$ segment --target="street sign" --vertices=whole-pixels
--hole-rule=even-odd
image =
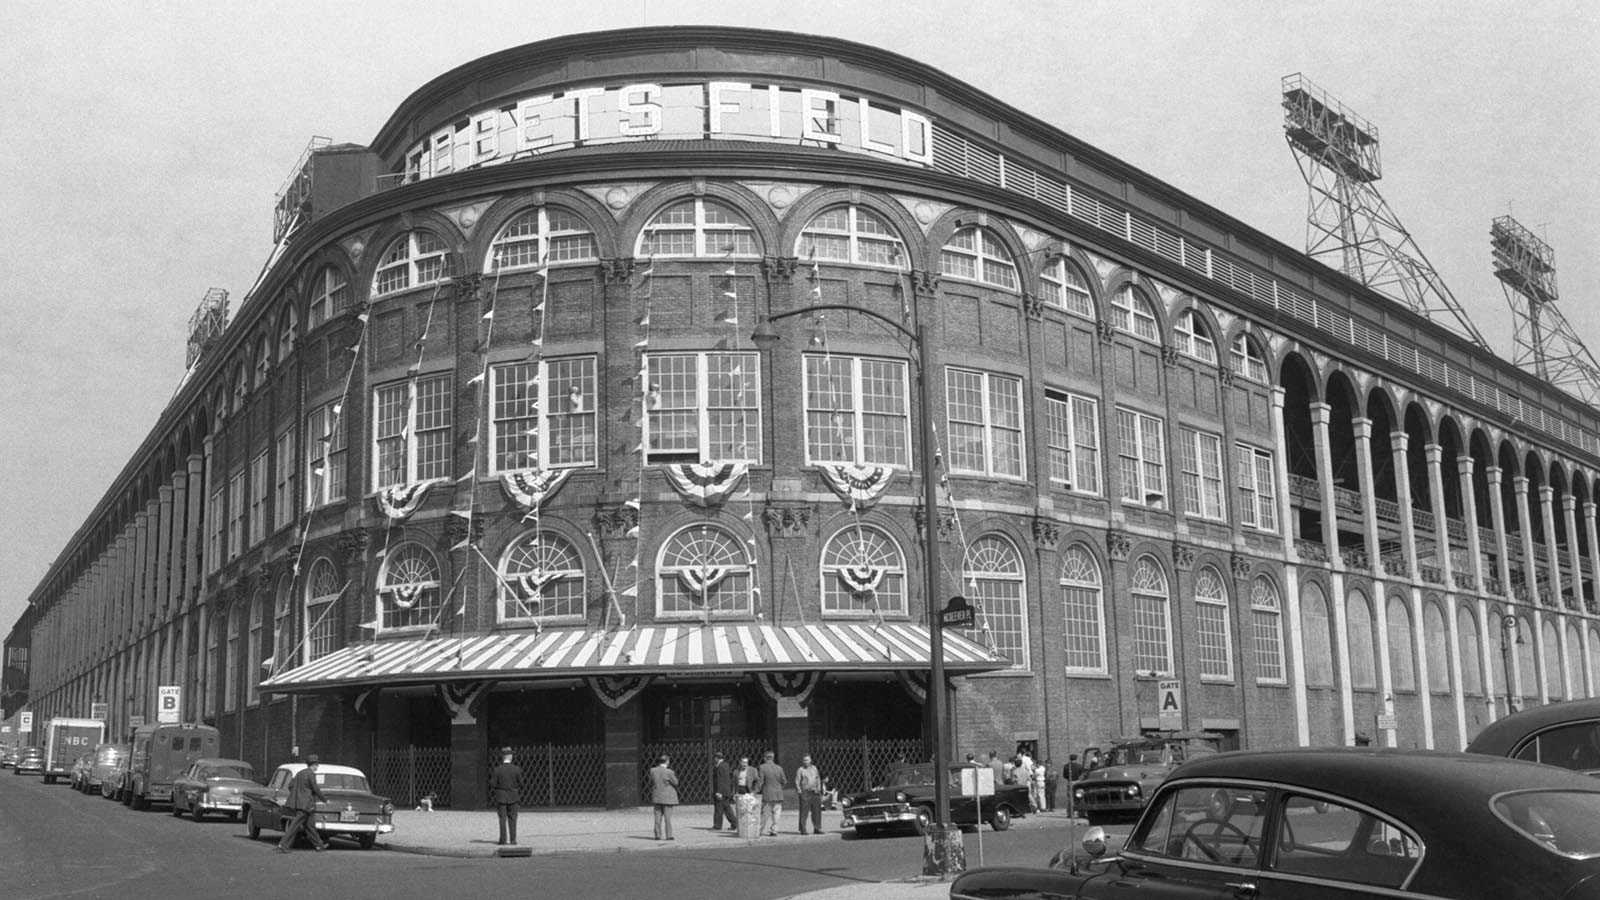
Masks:
[[[955,627],[960,628],[973,628],[975,621],[975,610],[968,603],[964,596],[957,595],[952,597],[946,607],[940,611],[939,618],[940,627],[945,628]]]
[[[959,770],[960,774],[960,792],[962,796],[994,796],[994,770],[987,765],[975,766],[969,766]]]
[[[180,719],[181,693],[181,686],[173,685],[158,686],[158,708],[157,723],[177,723]]]
[[[1182,683],[1178,680],[1164,680],[1158,682],[1158,715],[1161,727],[1168,730],[1176,730],[1182,728]]]
[[[103,721],[107,718],[109,704],[106,702],[92,702],[90,718]]]
[[[19,732],[24,733],[31,733],[33,729],[33,715],[32,711],[23,711],[19,713]]]

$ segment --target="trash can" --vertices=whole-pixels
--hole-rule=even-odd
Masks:
[[[737,829],[739,837],[743,839],[759,839],[761,802],[759,797],[754,794],[739,794],[734,797],[737,814]]]

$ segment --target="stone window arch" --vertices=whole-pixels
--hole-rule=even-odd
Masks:
[[[903,615],[907,614],[904,554],[896,541],[881,529],[858,523],[839,529],[828,542],[821,557],[821,593],[823,614],[857,615],[884,614]]]
[[[431,231],[419,229],[406,232],[394,239],[380,256],[374,276],[372,291],[373,296],[380,297],[436,283],[447,278],[446,265],[447,244]]]
[[[1005,244],[989,229],[974,225],[958,229],[940,251],[940,271],[942,275],[961,280],[979,283],[1004,290],[1017,291],[1019,283],[1015,263]]]
[[[743,542],[721,526],[709,523],[701,523],[681,528],[663,542],[657,566],[657,611],[661,616],[747,616],[752,614],[753,569],[751,556]]]
[[[968,632],[969,636],[989,646],[1012,663],[1013,668],[1026,669],[1029,664],[1029,645],[1027,631],[1027,605],[1025,597],[1025,571],[1021,556],[1010,540],[998,534],[986,534],[974,540],[967,549],[965,570],[963,574],[969,602],[978,608],[977,629]]]
[[[433,552],[416,542],[407,542],[391,548],[386,553],[378,584],[379,626],[381,630],[427,628],[438,623],[442,602],[439,566]]]
[[[1222,575],[1212,565],[1203,565],[1195,572],[1194,593],[1197,645],[1202,679],[1229,681],[1233,680],[1232,641],[1227,590]]]
[[[1107,671],[1103,580],[1100,568],[1093,555],[1082,544],[1073,544],[1064,551],[1059,580],[1063,606],[1064,634],[1063,645],[1066,670],[1070,673],[1103,674]]]
[[[1132,660],[1136,671],[1152,671],[1158,674],[1168,674],[1173,672],[1169,583],[1166,574],[1154,557],[1147,554],[1138,558],[1134,563],[1130,580],[1132,613]]]
[[[560,534],[548,530],[526,532],[511,543],[502,556],[499,581],[499,622],[524,622],[553,619],[581,621],[584,615],[587,590],[586,574],[582,556],[574,545]]]
[[[905,263],[904,245],[896,229],[880,214],[852,202],[826,208],[811,218],[802,229],[796,243],[795,254],[803,262],[833,262],[899,270]]]
[[[712,198],[696,197],[672,202],[655,213],[641,231],[636,246],[636,255],[645,258],[752,258],[760,256],[761,250],[754,228],[743,214],[728,204]]]
[[[501,229],[490,245],[483,269],[486,274],[532,269],[543,265],[556,266],[592,262],[598,259],[598,244],[595,233],[586,220],[575,213],[562,207],[541,206],[516,215]]]
[[[1280,595],[1276,584],[1264,575],[1258,575],[1252,581],[1250,598],[1255,655],[1258,682],[1269,683],[1281,683],[1286,681],[1282,632],[1282,617]]]

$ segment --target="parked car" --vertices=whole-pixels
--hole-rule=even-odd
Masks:
[[[393,805],[390,799],[371,793],[366,776],[358,769],[342,765],[320,764],[316,772],[316,779],[326,799],[319,803],[310,823],[323,837],[344,837],[356,840],[363,849],[371,849],[378,835],[392,832]],[[285,808],[289,786],[295,774],[305,767],[303,762],[279,765],[265,786],[247,789],[244,794],[243,816],[249,837],[256,840],[262,830],[284,831],[293,814]]]
[[[17,758],[19,748],[14,745],[6,745],[0,748],[0,768],[10,768],[14,766]]]
[[[1600,777],[1600,697],[1549,704],[1525,709],[1491,723],[1468,744],[1467,752],[1522,759],[1545,763]]]
[[[189,768],[196,759],[218,756],[220,735],[215,727],[197,723],[149,723],[135,728],[132,735],[127,774],[125,780],[123,802],[135,809],[145,810],[153,803],[171,803],[173,780]]]
[[[122,745],[126,750],[110,764],[110,770],[103,778],[101,785],[101,796],[122,803],[127,794],[128,769],[131,756],[131,745]]]
[[[17,759],[13,767],[13,774],[20,775],[30,773],[43,774],[45,770],[45,757],[44,748],[36,745],[30,745],[19,749]]]
[[[230,819],[237,820],[243,809],[245,791],[260,787],[251,764],[242,760],[218,758],[204,758],[194,762],[172,785],[172,811],[174,816],[181,816],[187,811],[194,821],[199,822],[210,812],[226,814]]]
[[[890,829],[909,828],[924,831],[934,821],[935,791],[933,764],[902,764],[890,767],[884,786],[845,798],[842,808],[842,819],[844,827],[852,827],[859,836]],[[999,832],[1009,828],[1013,817],[1025,815],[1029,808],[1027,785],[996,785],[993,796],[977,797],[962,794],[961,772],[978,770],[960,766],[951,766],[948,772],[950,821],[953,825],[978,826],[980,810],[983,822]]]
[[[1136,818],[1158,785],[1179,765],[1189,760],[1217,753],[1221,735],[1199,731],[1176,731],[1121,739],[1103,756],[1100,765],[1072,784],[1074,814],[1086,817],[1091,824],[1101,824],[1119,817]]]
[[[1600,782],[1547,766],[1464,753],[1337,748],[1221,753],[1185,764],[1158,788],[1119,854],[1082,864],[1060,863],[1055,867],[973,869],[951,884],[952,900],[981,900],[1068,897],[1090,900],[1263,897],[1370,898],[1377,895],[1475,900],[1510,896],[1523,900],[1593,900],[1600,897]],[[1091,857],[1105,853],[1105,829],[1092,826],[1084,836],[1084,849]]]
[[[125,766],[129,750],[127,744],[103,743],[96,748],[85,788],[87,792],[106,795],[106,784],[109,779],[120,778],[119,766]]]

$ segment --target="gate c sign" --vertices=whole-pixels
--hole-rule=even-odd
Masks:
[[[180,721],[181,694],[181,685],[158,686],[158,696],[157,723],[176,723]]]

